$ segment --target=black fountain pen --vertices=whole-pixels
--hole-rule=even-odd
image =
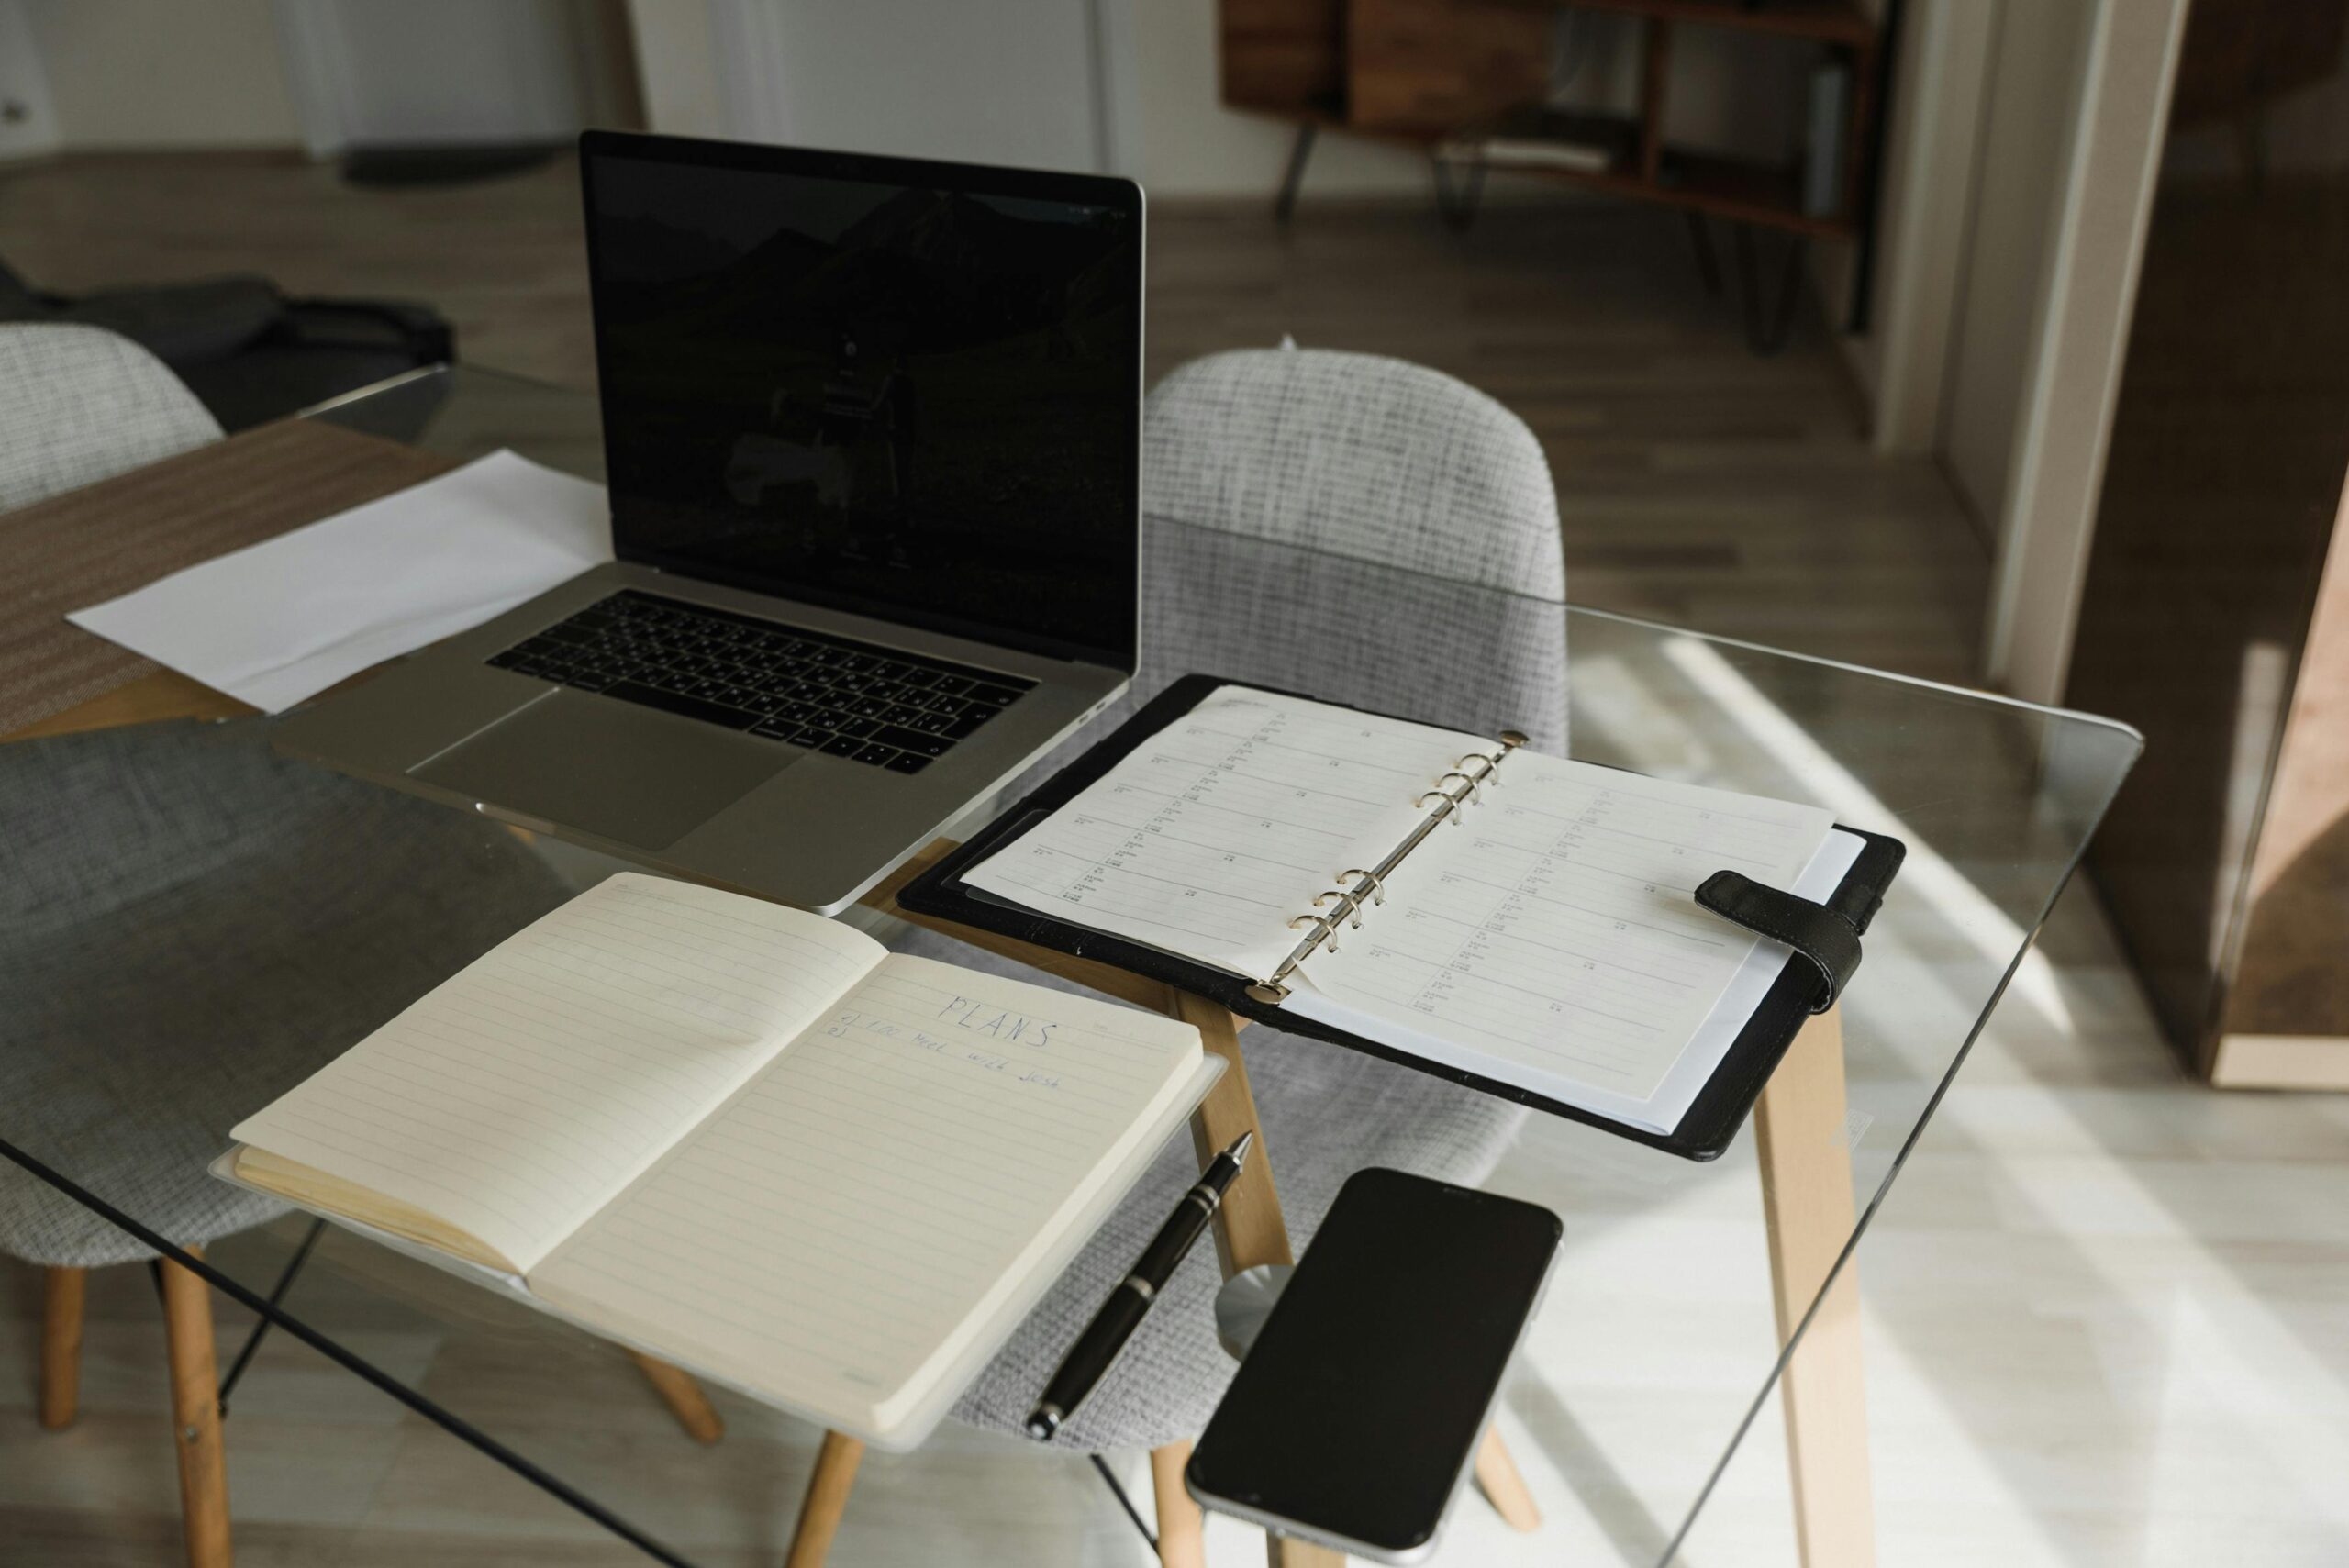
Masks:
[[[1049,1441],[1111,1366],[1170,1277],[1211,1220],[1230,1185],[1241,1171],[1255,1135],[1248,1130],[1212,1161],[1197,1183],[1184,1194],[1174,1211],[1105,1303],[1058,1368],[1025,1423],[1029,1436]]]

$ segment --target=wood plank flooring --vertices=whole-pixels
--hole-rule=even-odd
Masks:
[[[1886,1564],[2339,1564],[2349,1551],[2349,1104],[2337,1097],[2216,1096],[2180,1080],[2090,900],[2069,896],[2040,943],[2042,973],[2008,997],[1861,1250],[1880,1548]],[[1978,542],[1931,465],[1871,457],[1854,399],[1815,320],[1774,361],[1746,354],[1731,302],[1705,297],[1675,221],[1628,208],[1496,211],[1464,239],[1416,210],[1307,207],[1285,237],[1254,208],[1153,212],[1152,370],[1217,348],[1279,339],[1402,354],[1459,374],[1515,407],[1541,434],[1557,475],[1577,599],[1943,679],[1970,671],[1986,576]],[[1502,1420],[1547,1524],[1523,1538],[1464,1496],[1439,1562],[1484,1565],[1654,1562],[1759,1383],[1773,1333],[1751,1150],[1695,1168],[1547,1120],[1530,1128],[1494,1184],[1555,1207],[1568,1220],[1567,1253]],[[71,288],[254,268],[296,291],[426,297],[451,314],[474,361],[579,384],[591,373],[568,169],[447,192],[350,192],[319,169],[251,161],[118,158],[0,173],[0,255],[42,284]],[[292,1306],[707,1564],[777,1562],[816,1445],[807,1427],[721,1395],[728,1437],[713,1450],[686,1440],[620,1354],[358,1241],[330,1234]],[[246,1565],[629,1564],[643,1559],[293,1342],[265,1346],[226,1427],[239,1547]],[[159,1314],[140,1270],[94,1275],[83,1421],[46,1434],[32,1420],[39,1276],[0,1264],[0,1566],[96,1568],[176,1561],[176,1514]],[[1072,1460],[952,1431],[918,1454],[868,1458],[833,1557],[838,1564],[1144,1564],[1150,1558],[1086,1468]],[[1861,1195],[1872,1192],[1965,1012],[1955,917],[1923,900],[1880,924],[1848,1014]],[[1726,1474],[1681,1560],[1703,1567],[1793,1562],[1779,1414],[1771,1407]],[[242,1278],[266,1275],[299,1237],[289,1222],[217,1248]],[[1262,1561],[1246,1531],[1211,1521],[1211,1562]],[[1116,1463],[1147,1509],[1141,1455]],[[247,1320],[221,1309],[224,1355]]]
[[[1492,208],[1463,237],[1419,207],[1308,205],[1285,233],[1256,206],[1167,204],[1151,214],[1148,357],[1151,378],[1200,353],[1281,341],[1398,355],[1451,373],[1491,394],[1527,420],[1543,442],[1559,486],[1572,595],[1582,603],[1939,679],[1971,683],[1988,570],[1979,540],[1930,461],[1877,459],[1862,438],[1863,410],[1819,321],[1806,318],[1782,355],[1760,360],[1745,349],[1732,296],[1707,297],[1679,215],[1604,203]],[[460,354],[476,363],[584,387],[594,373],[573,165],[564,161],[518,177],[440,190],[351,188],[327,168],[284,161],[123,155],[0,172],[0,257],[39,285],[67,291],[253,271],[293,294],[406,297],[433,303],[456,324]]]

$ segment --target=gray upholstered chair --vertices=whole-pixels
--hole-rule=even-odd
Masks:
[[[148,725],[0,746],[0,1136],[182,1246],[193,1249],[272,1219],[284,1206],[215,1181],[206,1171],[231,1128],[484,951],[563,898],[568,891],[538,858],[505,832],[429,803],[274,759],[258,721]],[[25,504],[218,438],[219,428],[165,368],[138,346],[90,327],[0,326],[0,508]],[[86,1270],[150,1258],[144,1246],[12,1162],[0,1162],[0,1251],[46,1270],[39,1418],[57,1428],[73,1419]],[[160,1266],[190,1560],[203,1568],[227,1568],[228,1532],[208,1289],[185,1269]],[[635,1358],[690,1436],[713,1441],[718,1421],[697,1386],[673,1367]]]
[[[222,428],[190,391],[152,354],[130,340],[97,328],[75,325],[0,324],[0,511],[10,510],[219,439]]]
[[[132,726],[0,746],[0,1135],[177,1244],[193,1250],[276,1218],[286,1206],[214,1180],[206,1172],[233,1124],[295,1084],[452,972],[563,898],[566,889],[522,844],[445,808],[274,758],[262,720]],[[87,1269],[150,1259],[146,1246],[14,1164],[0,1164],[0,1251],[47,1270],[39,1418],[57,1429],[75,1416],[81,1307]],[[207,1286],[178,1265],[160,1268],[191,1562],[226,1564],[228,1530]]]
[[[1472,728],[1514,723],[1544,750],[1563,746],[1564,731],[1564,565],[1554,493],[1538,440],[1494,400],[1437,372],[1375,356],[1286,349],[1221,353],[1177,369],[1150,395],[1145,427],[1145,511],[1153,523],[1146,547],[1141,675],[1130,695],[1027,781],[1058,769],[1180,674],[1200,670]],[[1357,1053],[1257,1026],[1240,1036],[1291,1242],[1301,1251],[1348,1175],[1369,1164],[1405,1169],[1454,1183],[1478,1183],[1495,1167],[1525,1113],[1519,1106]],[[1215,1339],[1210,1305],[1220,1280],[1212,1249],[1198,1249],[1177,1273],[1115,1369],[1064,1428],[1059,1442],[1076,1451],[1186,1448],[1219,1399],[1233,1365]],[[1187,1140],[1176,1140],[1050,1291],[956,1407],[956,1418],[990,1431],[1016,1433],[1059,1360],[1198,1170]],[[1465,586],[1426,583],[1416,624],[1383,626],[1372,638],[1345,634],[1371,592],[1391,600],[1395,569]],[[1052,979],[930,931],[913,930],[892,945],[1046,984]],[[828,1441],[800,1524],[800,1545],[829,1540],[845,1490],[822,1473],[839,1446]],[[1230,535],[1266,541],[1272,554],[1249,554],[1249,565],[1294,564],[1284,583],[1236,582]],[[1163,1519],[1182,1502],[1179,1460],[1153,1463]],[[1525,613],[1493,623],[1494,589],[1508,590]],[[1230,603],[1239,594],[1257,595],[1244,617]],[[1241,640],[1225,629],[1241,620],[1256,629]],[[1474,607],[1475,625],[1453,624],[1453,615]],[[815,1556],[794,1551],[793,1568],[810,1568]],[[1279,546],[1310,547],[1291,563]]]

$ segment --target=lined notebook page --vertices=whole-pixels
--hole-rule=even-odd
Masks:
[[[1634,1104],[1651,1098],[1754,949],[1757,939],[1697,906],[1692,890],[1710,872],[1729,867],[1772,886],[1792,888],[1820,848],[1832,822],[1827,810],[1675,783],[1521,751],[1512,754],[1458,828],[1441,827],[1389,880],[1389,898],[1336,953],[1316,952],[1302,967],[1313,986],[1355,1012],[1386,1018],[1519,1070],[1506,1074],[1562,1099],[1587,1103],[1575,1084]]]
[[[1302,935],[1287,925],[1345,869],[1373,866],[1420,820],[1411,804],[1470,751],[1490,751],[1491,740],[1228,685],[1136,750],[1048,819],[964,877],[969,884],[1048,914],[1255,977],[1269,973]]]
[[[238,1140],[318,1169],[429,1213],[484,1242],[524,1272],[640,1173],[874,966],[885,951],[868,937],[829,920],[729,893],[626,873],[565,904],[484,955],[296,1088],[232,1130]]]
[[[680,1358],[854,1430],[885,1431],[916,1404],[1075,1217],[1111,1165],[1159,1120],[1202,1056],[1197,1030],[1172,1020],[900,954],[888,959],[707,1123],[558,1251],[529,1279],[533,1292],[595,1326],[674,1349]]]

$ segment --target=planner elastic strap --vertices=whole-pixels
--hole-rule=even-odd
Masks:
[[[1350,868],[1333,874],[1336,885],[1313,897],[1311,908],[1290,918],[1288,927],[1307,932],[1270,975],[1247,986],[1246,995],[1260,1003],[1276,1006],[1292,993],[1287,981],[1308,956],[1319,950],[1338,951],[1338,932],[1344,928],[1360,929],[1364,906],[1384,904],[1386,878],[1441,824],[1448,820],[1457,827],[1464,806],[1481,798],[1481,787],[1496,774],[1509,754],[1528,742],[1526,735],[1514,729],[1500,730],[1497,751],[1467,753],[1412,803],[1415,808],[1428,813],[1404,840],[1371,868]]]
[[[1742,928],[1787,945],[1816,967],[1823,984],[1809,1010],[1819,1014],[1832,1006],[1858,967],[1863,955],[1860,938],[1880,900],[1873,891],[1855,885],[1822,905],[1753,881],[1734,871],[1721,870],[1706,878],[1695,890],[1695,900],[1700,906]]]

